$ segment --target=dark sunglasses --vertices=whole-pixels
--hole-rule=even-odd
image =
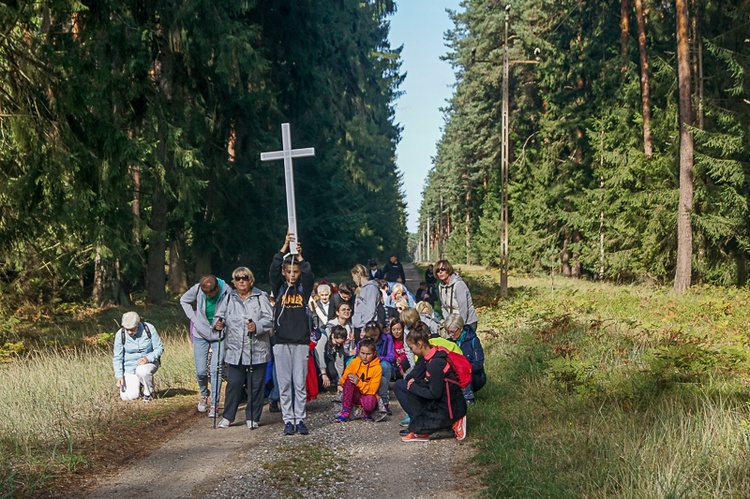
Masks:
[[[239,275],[234,278],[234,280],[238,282],[241,281],[249,281],[250,279],[251,278],[247,275]]]
[[[436,269],[436,272],[447,271],[447,268],[443,267],[440,267]]]

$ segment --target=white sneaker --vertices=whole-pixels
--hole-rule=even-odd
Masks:
[[[231,423],[228,419],[224,418],[223,417],[217,425],[218,428],[229,428]]]
[[[208,411],[208,417],[211,418],[215,417],[216,413],[216,409],[215,406],[211,406]]]
[[[207,400],[208,396],[201,396],[198,403],[197,410],[202,413],[207,411]]]
[[[251,429],[256,429],[259,427],[259,423],[254,421],[248,420],[246,422],[248,428]]]

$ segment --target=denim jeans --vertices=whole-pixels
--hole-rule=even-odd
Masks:
[[[379,387],[378,394],[381,400],[386,404],[390,402],[389,389],[389,385],[393,369],[393,366],[387,361],[382,361],[382,359],[380,363],[382,371],[382,375],[381,382]]]
[[[193,341],[196,376],[201,396],[209,396],[211,393],[211,406],[218,407],[219,398],[218,381],[220,376],[219,367],[223,362],[225,345],[223,341],[219,348],[219,341],[210,341],[196,335]],[[213,391],[208,385],[207,360],[209,353],[209,347],[212,351],[210,370],[210,376],[213,386]]]

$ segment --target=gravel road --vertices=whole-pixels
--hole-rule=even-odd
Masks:
[[[132,463],[113,474],[101,477],[88,486],[87,498],[188,498],[192,497],[255,498],[295,497],[318,498],[338,497],[465,498],[479,495],[480,485],[469,462],[474,452],[472,445],[472,428],[468,427],[468,438],[461,442],[448,438],[426,442],[404,442],[400,441],[398,423],[405,415],[392,396],[393,415],[381,423],[365,422],[360,418],[346,423],[335,423],[338,405],[333,404],[333,394],[321,394],[318,399],[307,404],[309,435],[284,436],[281,414],[264,411],[258,429],[250,430],[245,426],[243,409],[238,410],[238,419],[229,429],[213,429],[211,419],[201,418],[186,430],[155,449],[147,457]],[[419,277],[413,266],[405,265],[409,290],[418,288]]]

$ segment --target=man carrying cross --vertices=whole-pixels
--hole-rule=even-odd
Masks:
[[[285,435],[293,435],[298,433],[306,436],[309,432],[304,421],[306,417],[306,384],[310,337],[307,314],[307,305],[313,288],[314,278],[309,262],[303,259],[300,245],[296,238],[297,232],[292,158],[314,156],[314,148],[292,150],[289,125],[285,122],[282,126],[282,151],[262,153],[260,159],[266,161],[280,159],[284,159],[288,218],[288,231],[283,245],[278,253],[274,256],[270,267],[269,278],[276,301],[274,311],[274,344],[273,349],[276,375],[279,386],[280,402]]]
[[[307,376],[310,335],[308,325],[307,304],[313,289],[314,279],[310,264],[303,259],[300,244],[295,239],[294,234],[288,233],[283,246],[273,258],[269,273],[269,277],[275,298],[274,321],[275,336],[273,350],[277,380],[279,384],[280,402],[285,435],[292,435],[296,432],[305,435],[309,433],[304,421],[306,414],[306,380]],[[297,255],[291,255],[286,252],[292,243],[296,243]]]

